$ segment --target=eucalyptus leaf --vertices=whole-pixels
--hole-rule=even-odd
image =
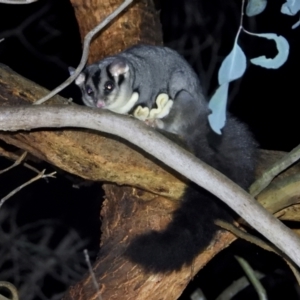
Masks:
[[[271,33],[268,33],[264,34],[252,34],[259,37],[267,38],[265,39],[271,39],[275,41],[278,52],[278,54],[273,58],[266,58],[266,56],[262,56],[255,58],[251,59],[250,62],[254,64],[265,68],[272,69],[276,69],[282,66],[286,61],[288,57],[289,53],[289,44],[286,39],[282,36],[278,36],[277,34]]]
[[[300,0],[288,0],[282,5],[281,9],[281,13],[289,15],[295,15],[300,9]]]
[[[228,95],[228,91],[229,83],[225,83],[221,85],[220,85],[218,89],[215,92],[211,99],[210,98],[209,107],[212,112],[208,117],[209,123],[211,127],[217,134],[222,135],[221,130],[224,126],[226,121],[226,110]]]
[[[241,77],[244,73],[246,69],[246,57],[244,53],[236,41],[232,50],[229,54],[224,60],[219,70],[218,77],[219,85],[221,85],[225,83],[228,83]]]
[[[248,3],[246,9],[246,15],[249,17],[255,16],[259,14],[264,11],[267,5],[267,0],[248,0]]]

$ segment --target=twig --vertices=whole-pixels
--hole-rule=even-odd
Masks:
[[[235,281],[222,292],[216,299],[217,300],[230,300],[241,291],[251,284],[246,276],[244,276]],[[265,277],[265,275],[257,271],[254,271],[255,277],[260,280],[261,279]]]
[[[84,254],[86,262],[88,266],[89,272],[91,276],[93,283],[93,284],[96,289],[98,293],[98,299],[101,300],[102,300],[102,298],[98,283],[96,279],[95,273],[93,271],[89,256],[88,251],[87,249],[84,249]]]
[[[32,45],[31,41],[29,41],[26,34],[24,34],[24,30],[25,32],[30,25],[31,27],[33,23],[38,20],[40,25],[44,22],[45,23],[47,19],[46,15],[51,9],[52,4],[49,0],[48,2],[29,16],[15,27],[12,29],[8,29],[0,32],[0,37],[6,38],[10,37],[16,37],[31,54],[40,59],[46,61],[54,63],[62,69],[65,70],[69,66],[54,55],[48,55],[44,53],[42,54],[36,47]],[[43,40],[50,36],[49,33],[49,29],[45,29],[43,25],[43,28],[47,31],[43,33]],[[51,33],[51,37],[54,37],[55,33]]]
[[[254,244],[259,247],[267,251],[273,252],[274,253],[278,255],[283,259],[284,259],[287,264],[293,273],[297,281],[299,286],[300,286],[300,274],[297,268],[291,260],[283,253],[278,249],[274,246],[253,235],[252,235],[247,232],[243,231],[239,228],[231,224],[221,220],[217,220],[216,219],[215,224],[228,231],[232,233],[237,237]]]
[[[19,165],[23,160],[27,154],[26,150],[11,166],[3,170],[0,170],[0,174],[2,174],[15,167]]]
[[[83,51],[80,63],[74,72],[67,80],[52,91],[49,94],[33,103],[34,105],[38,105],[44,103],[62,90],[66,87],[73,82],[74,79],[76,79],[86,64],[89,52],[89,46],[92,39],[95,35],[96,34],[115,18],[133,2],[133,0],[125,0],[116,10],[107,17],[87,34],[84,39]]]
[[[7,4],[28,4],[33,3],[39,1],[37,0],[0,0],[0,3]]]
[[[246,274],[248,278],[254,287],[258,294],[260,300],[268,300],[266,292],[260,281],[256,278],[254,271],[248,263],[247,261],[242,258],[238,256],[235,256],[235,257]]]
[[[299,160],[300,156],[300,145],[294,148],[294,149],[279,160],[263,173],[263,175],[259,178],[251,185],[250,190],[251,195],[256,196],[265,188],[266,188],[273,179],[275,177],[294,163]]]
[[[257,230],[268,239],[289,257],[300,267],[300,241],[298,236],[266,210],[251,196],[240,187],[225,176],[219,172],[198,159],[193,155],[146,125],[139,121],[127,116],[115,114],[109,111],[76,106],[28,106],[8,107],[2,107],[0,114],[0,130],[12,131],[21,130],[28,130],[36,128],[47,128],[68,127],[87,128],[104,132],[119,136],[137,146],[175,170],[193,182],[204,188],[216,196],[227,204],[251,226]]]
[[[46,170],[45,169],[41,172],[35,177],[31,179],[17,188],[15,189],[3,198],[0,201],[0,209],[5,202],[5,201],[11,197],[23,188],[37,180],[42,178],[46,178],[50,177],[55,178],[56,171],[49,174],[44,174]]]
[[[9,159],[14,160],[18,160],[19,156],[11,152],[9,152],[5,150],[0,146],[0,156],[2,156]],[[34,167],[27,163],[23,162],[23,166],[24,166],[29,169],[37,173],[40,173],[40,171]]]

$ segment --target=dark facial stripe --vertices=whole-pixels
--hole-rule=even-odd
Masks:
[[[92,80],[95,87],[97,88],[99,84],[100,80],[101,71],[99,68],[92,76]]]
[[[124,75],[120,75],[118,79],[118,85],[120,86],[123,82],[125,78],[124,79]]]
[[[86,69],[82,72],[85,74],[84,87],[87,83],[87,81],[89,77],[89,73],[87,69]]]
[[[110,72],[109,67],[110,69],[110,65],[109,64],[106,68],[106,71],[109,78],[111,80],[114,82],[115,81],[114,78]]]

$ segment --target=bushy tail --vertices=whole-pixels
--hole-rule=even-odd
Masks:
[[[205,190],[191,183],[184,196],[181,207],[175,211],[174,216],[171,222],[164,231],[159,232],[153,231],[135,238],[127,249],[125,254],[131,261],[144,267],[147,271],[160,272],[166,272],[180,269],[184,265],[191,264],[196,256],[208,246],[219,228],[214,223],[215,219],[219,219],[231,222],[233,213],[223,202]],[[227,176],[243,188],[247,188],[250,184],[254,176],[254,167],[257,153],[256,149],[257,145],[244,125],[235,120],[229,114],[222,135],[218,135],[211,130],[205,116],[200,116],[190,128],[188,133],[185,137],[185,142],[188,148],[198,157]]]
[[[142,266],[146,271],[159,272],[166,272],[180,269],[184,265],[191,264],[194,258],[207,247],[210,242],[219,228],[214,224],[214,220],[219,219],[230,219],[229,215],[226,211],[222,202],[205,190],[195,185],[186,191],[181,207],[177,209],[171,222],[164,231],[150,231],[149,233],[136,237],[129,246],[126,251],[125,256],[133,262]]]

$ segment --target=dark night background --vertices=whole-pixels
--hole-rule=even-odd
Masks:
[[[22,299],[59,299],[59,293],[63,293],[67,286],[81,277],[86,268],[82,250],[87,247],[93,260],[99,243],[100,227],[99,212],[103,196],[100,184],[95,183],[74,188],[74,179],[70,180],[63,172],[58,172],[57,179],[42,180],[30,185],[8,200],[0,211],[0,233],[2,237],[0,253],[0,280],[7,280],[21,287]],[[290,54],[287,62],[278,70],[265,69],[249,64],[245,75],[231,86],[231,93],[229,111],[248,124],[263,149],[289,151],[300,143],[296,129],[298,125],[298,108],[299,104],[298,79],[300,45],[299,38],[300,27],[292,31],[291,27],[299,18],[282,15],[279,10],[284,0],[269,1],[267,8],[261,15],[250,19],[245,16],[244,27],[251,31],[261,33],[274,33],[285,36],[290,45]],[[51,90],[57,86],[68,77],[67,66],[77,66],[81,53],[81,44],[76,22],[72,8],[68,0],[41,0],[36,3],[28,5],[10,5],[0,4],[0,38],[6,38],[0,45],[0,62],[7,65],[20,74]],[[221,62],[231,49],[238,28],[240,16],[240,1],[206,0],[161,0],[161,18],[165,44],[182,53],[198,72],[208,98],[217,86],[217,72]],[[269,299],[300,299],[296,291],[293,276],[282,260],[251,245],[239,241],[216,257],[195,279],[180,299],[188,299],[192,291],[199,287],[203,290],[208,300],[213,299],[225,288],[244,274],[233,256],[239,255],[247,259],[253,268],[262,272],[266,275],[262,282],[268,290]],[[264,54],[272,58],[276,53],[276,43],[242,33],[239,42],[248,59]],[[34,176],[33,172],[20,166],[1,175],[0,199],[12,190]],[[45,265],[49,255],[56,256],[59,261],[60,266],[56,265],[42,277],[36,274],[31,276],[33,267],[38,267],[38,263]],[[64,90],[61,95],[80,103],[80,92],[73,86]],[[249,288],[232,299],[257,299],[255,292]],[[69,239],[63,255],[57,253],[68,232],[73,238]],[[39,171],[46,167],[48,172],[52,172],[54,167],[43,163],[32,163]],[[10,161],[0,157],[0,170],[10,165]],[[71,265],[72,270],[66,273],[60,268],[62,264]],[[13,255],[22,250],[27,251],[22,260]],[[41,243],[43,250],[23,246],[28,244],[32,245]],[[20,238],[20,242],[14,242],[20,231],[24,232],[26,237]],[[34,296],[30,294],[24,282],[28,283],[29,279]],[[49,236],[47,241],[39,242],[44,236]],[[15,253],[8,257],[6,252]],[[45,233],[51,227],[51,233]],[[29,257],[33,253],[35,260]]]

